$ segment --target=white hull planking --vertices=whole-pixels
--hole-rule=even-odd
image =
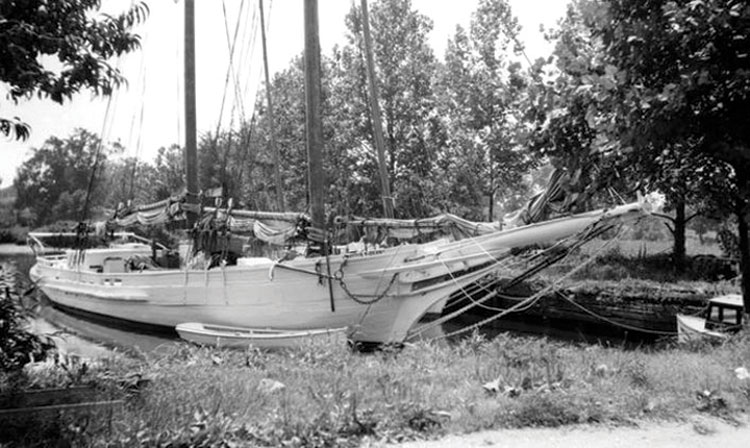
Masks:
[[[295,330],[288,331],[205,325],[201,323],[190,322],[177,325],[176,330],[182,339],[198,344],[221,347],[238,348],[254,347],[268,349],[288,348],[303,346],[315,340],[322,341],[339,345],[344,345],[347,338],[346,327],[329,329]]]
[[[490,271],[492,266],[412,292],[412,282],[405,283],[397,277],[391,286],[392,274],[378,278],[369,278],[351,274],[361,268],[371,273],[377,264],[385,261],[381,254],[370,257],[356,257],[348,260],[344,269],[346,286],[354,295],[386,293],[382,299],[370,305],[363,305],[351,300],[336,280],[332,281],[335,311],[331,311],[328,281],[316,275],[276,267],[270,280],[271,263],[252,266],[233,266],[208,270],[172,271],[148,271],[110,274],[71,270],[63,266],[54,267],[40,261],[33,269],[32,276],[43,278],[40,287],[52,302],[78,310],[143,324],[173,327],[182,322],[195,321],[216,325],[296,329],[352,326],[354,340],[372,342],[386,342],[403,341],[408,330],[433,303]],[[319,267],[325,269],[325,259],[303,259],[287,262],[289,266],[314,272],[319,261]],[[473,266],[492,260],[488,253],[456,265]],[[331,272],[338,270],[343,257],[331,257]],[[427,270],[442,275],[448,271],[440,264]],[[368,296],[361,299],[367,301],[375,299]]]
[[[692,341],[705,341],[720,342],[726,340],[729,336],[728,334],[705,329],[705,319],[700,317],[678,314],[676,316],[678,331],[678,342],[685,343]]]

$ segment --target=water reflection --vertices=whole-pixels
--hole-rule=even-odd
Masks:
[[[141,333],[109,326],[55,309],[44,298],[37,298],[36,317],[30,324],[31,330],[38,334],[50,336],[62,352],[75,354],[86,357],[95,357],[112,353],[112,349],[132,353],[149,353],[166,344],[174,344],[178,339],[175,333],[172,337]],[[0,262],[12,262],[23,276],[24,281],[30,283],[28,276],[29,270],[34,263],[34,257],[30,250],[15,246],[0,246]]]

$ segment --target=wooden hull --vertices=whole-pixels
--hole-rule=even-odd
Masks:
[[[301,258],[277,264],[268,259],[240,259],[237,266],[209,269],[123,271],[118,268],[128,254],[149,248],[130,246],[122,248],[88,250],[84,259],[39,256],[30,274],[51,301],[62,306],[108,317],[147,325],[173,327],[184,322],[201,322],[209,325],[296,330],[349,327],[353,341],[379,343],[402,342],[411,326],[433,305],[497,268],[497,263],[509,255],[512,248],[554,241],[576,233],[601,220],[628,219],[643,216],[643,207],[638,203],[495,233],[451,243],[397,246],[371,255],[337,255],[326,258]],[[328,272],[327,262],[334,277],[330,280],[320,273]]]
[[[289,348],[302,346],[314,340],[326,341],[342,345],[346,340],[346,328],[298,330],[257,329],[207,325],[193,322],[176,325],[176,330],[182,339],[202,345],[232,348],[243,348],[254,347],[268,349]]]
[[[694,341],[720,342],[726,340],[730,334],[705,329],[705,319],[701,317],[678,314],[676,315],[678,334],[678,342],[683,343]]]

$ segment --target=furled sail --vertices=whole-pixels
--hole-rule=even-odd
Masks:
[[[501,230],[500,224],[491,222],[472,222],[451,214],[442,214],[434,217],[419,219],[375,219],[358,217],[350,218],[337,217],[336,222],[340,224],[345,224],[347,227],[361,229],[365,234],[370,235],[376,233],[382,237],[388,237],[403,240],[413,239],[423,235],[432,235],[436,233],[449,234],[458,239],[487,234]],[[377,239],[372,236],[368,239]]]

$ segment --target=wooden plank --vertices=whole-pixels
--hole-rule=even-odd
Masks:
[[[96,396],[100,393],[97,389],[85,386],[78,386],[78,387],[47,389],[21,391],[17,393],[9,393],[0,395],[0,409],[46,406],[51,405],[71,403],[96,401]]]
[[[58,404],[43,406],[36,406],[8,409],[0,409],[0,420],[26,416],[30,414],[38,414],[56,412],[88,411],[119,407],[125,402],[122,400],[108,400],[104,401],[87,402],[67,404]]]

